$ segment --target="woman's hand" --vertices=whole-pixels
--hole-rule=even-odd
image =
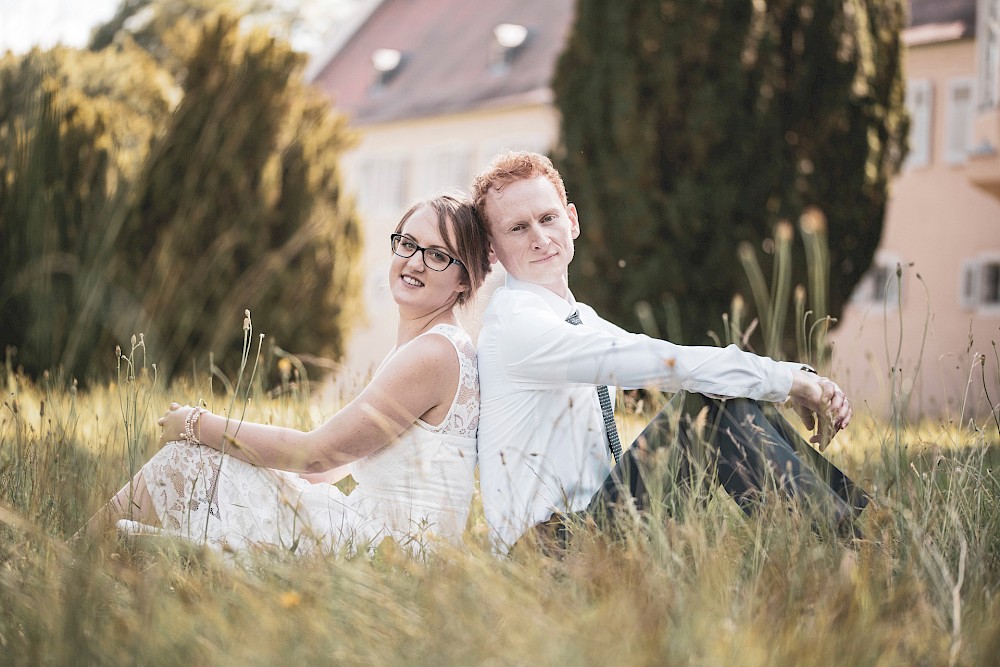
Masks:
[[[161,448],[168,442],[182,440],[186,440],[185,431],[185,422],[188,415],[194,408],[186,405],[182,406],[175,402],[171,402],[167,411],[157,422],[161,426],[162,430],[159,442]]]
[[[822,452],[839,430],[847,427],[851,420],[853,412],[850,402],[841,388],[834,382],[828,378],[796,369],[793,373],[793,382],[789,397],[794,409],[809,430],[817,430],[809,441],[816,444]]]

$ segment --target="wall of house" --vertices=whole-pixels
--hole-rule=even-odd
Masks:
[[[395,342],[396,311],[387,287],[387,273],[390,262],[389,237],[402,214],[413,201],[442,192],[455,191],[467,192],[474,174],[483,168],[496,153],[506,149],[548,151],[558,136],[558,116],[544,95],[540,100],[525,104],[362,127],[358,146],[344,157],[343,165],[346,188],[356,194],[359,212],[364,221],[366,278],[364,298],[368,320],[359,327],[349,342],[340,382],[363,382]],[[460,314],[467,329],[474,334],[478,328],[479,314],[502,277],[496,270],[479,297]]]
[[[909,395],[909,412],[958,418],[985,415],[989,411],[976,356],[986,354],[987,385],[994,403],[1000,399],[995,341],[1000,342],[1000,294],[971,303],[968,291],[971,268],[980,267],[973,284],[981,294],[990,291],[990,267],[999,267],[995,280],[1000,283],[1000,202],[972,185],[967,178],[963,150],[978,145],[975,106],[968,101],[969,86],[974,92],[977,53],[972,39],[911,47],[908,53],[909,102],[914,109],[913,148],[907,169],[894,181],[883,239],[875,266],[857,290],[831,337],[835,349],[831,374],[847,388],[860,411],[884,416],[891,411],[890,367],[899,366],[895,394]],[[547,151],[558,136],[558,116],[543,92],[533,98],[485,110],[361,127],[359,146],[344,157],[346,187],[357,194],[359,210],[365,222],[366,302],[367,319],[350,340],[340,385],[365,381],[394,342],[396,314],[385,284],[389,262],[388,235],[410,202],[448,189],[466,189],[472,177],[498,151],[507,148]],[[495,275],[462,319],[475,334],[480,311],[502,276]],[[893,277],[897,262],[903,265],[902,284],[897,305],[894,281],[885,290],[885,279]]]
[[[975,104],[968,101],[967,86],[974,85],[976,50],[972,39],[911,47],[907,57],[909,97],[914,124],[911,133],[911,157],[904,171],[893,183],[890,203],[876,266],[859,286],[832,338],[835,347],[832,373],[862,409],[885,416],[892,406],[891,368],[897,367],[896,396],[910,394],[910,413],[958,418],[989,415],[978,355],[986,355],[987,386],[995,404],[999,399],[996,341],[1000,345],[1000,295],[995,293],[1000,269],[1000,201],[973,186],[967,178],[962,143],[971,150],[982,138],[975,136]],[[898,292],[893,274],[897,263],[903,264],[901,285]]]

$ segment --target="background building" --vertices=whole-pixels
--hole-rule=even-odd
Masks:
[[[911,25],[906,31],[907,105],[911,115],[910,152],[901,174],[894,181],[882,240],[875,264],[860,284],[832,336],[835,346],[834,373],[855,395],[881,412],[891,403],[892,377],[898,378],[894,395],[910,396],[910,412],[955,417],[986,414],[988,406],[983,388],[984,369],[993,404],[998,403],[996,342],[1000,344],[1000,159],[996,156],[1000,140],[997,86],[1000,82],[998,28],[999,0],[964,0],[912,0]],[[976,363],[980,353],[988,358],[984,368]],[[902,269],[901,283],[896,281],[897,265]]]
[[[897,396],[914,412],[958,417],[988,410],[982,379],[984,369],[994,404],[999,400],[997,354],[991,342],[1000,339],[1000,98],[1000,0],[912,0],[911,25],[903,36],[907,46],[908,106],[912,115],[910,154],[903,172],[894,182],[882,242],[874,266],[862,282],[832,336],[835,348],[833,373],[858,401],[883,414]],[[573,0],[499,0],[489,3],[468,3],[461,0],[371,0],[314,64],[313,78],[353,120],[360,142],[344,163],[347,186],[357,193],[359,209],[366,222],[366,248],[368,321],[349,346],[346,368],[364,376],[393,343],[395,310],[385,287],[388,235],[409,201],[451,188],[462,190],[497,151],[507,148],[548,152],[558,139],[559,121],[549,86],[557,58],[573,22]],[[977,354],[987,354],[986,367],[976,366]],[[478,316],[474,309],[466,319],[473,330]]]
[[[337,107],[348,114],[359,133],[359,144],[343,162],[346,186],[356,191],[359,212],[365,221],[366,304],[369,318],[350,343],[344,368],[364,376],[394,343],[396,310],[386,287],[389,236],[405,209],[413,200],[449,190],[467,190],[473,175],[503,148],[547,152],[558,138],[558,117],[549,87],[555,63],[570,28],[573,14],[573,0],[498,0],[488,3],[470,3],[459,0],[386,0],[368,3],[314,71],[314,82],[329,93]],[[465,316],[467,326],[474,331],[478,312],[500,277],[495,275]]]

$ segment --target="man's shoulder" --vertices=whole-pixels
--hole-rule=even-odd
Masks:
[[[497,317],[509,317],[518,315],[526,311],[539,310],[550,310],[544,299],[538,295],[526,290],[516,289],[504,286],[497,289],[493,294],[484,312],[484,316]]]

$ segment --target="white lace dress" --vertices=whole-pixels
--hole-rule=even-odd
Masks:
[[[463,329],[450,325],[438,325],[422,335],[442,335],[454,345],[460,362],[460,381],[452,406],[443,422],[436,427],[419,420],[393,442],[349,466],[358,484],[348,496],[332,484],[311,484],[293,473],[255,466],[207,447],[179,441],[167,443],[141,470],[164,532],[202,542],[233,554],[256,546],[306,553],[318,551],[352,553],[364,548],[372,549],[386,536],[415,553],[421,553],[437,540],[460,543],[472,498],[480,399],[475,347]]]

